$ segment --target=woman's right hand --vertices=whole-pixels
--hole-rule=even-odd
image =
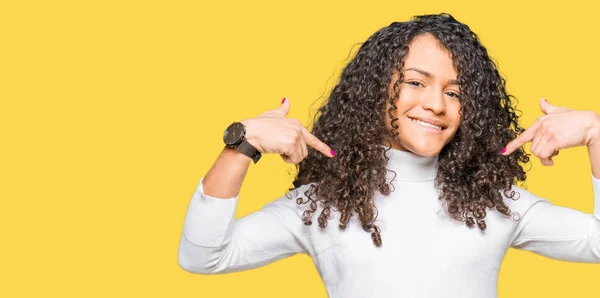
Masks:
[[[279,153],[285,162],[290,163],[297,164],[308,156],[308,152],[307,145],[317,150],[328,157],[332,157],[336,154],[330,147],[311,134],[302,124],[298,119],[292,118],[286,118],[290,107],[289,99],[284,98],[280,107],[263,113],[257,117],[247,119],[240,121],[245,127],[247,141],[257,149],[260,153]]]

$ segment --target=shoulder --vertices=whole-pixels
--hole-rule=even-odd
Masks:
[[[306,193],[311,187],[315,183],[311,183],[302,185],[292,190],[287,191],[286,193],[274,200],[266,204],[263,208],[263,210],[268,211],[274,210],[280,213],[285,216],[289,216],[292,214],[296,216],[301,217],[303,212],[308,208],[308,204],[309,200]],[[302,202],[299,205],[298,202]]]
[[[523,187],[518,186],[513,184],[510,190],[506,192],[503,190],[499,191],[503,199],[503,200],[510,209],[510,210],[517,218],[523,215],[534,205],[541,202],[551,202],[544,198],[538,196]]]

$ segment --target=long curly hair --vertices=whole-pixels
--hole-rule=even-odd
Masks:
[[[390,147],[389,137],[397,138],[397,118],[392,115],[403,79],[402,69],[411,41],[419,35],[431,32],[452,55],[453,65],[457,71],[461,94],[461,122],[455,136],[440,152],[438,158],[438,171],[434,182],[448,214],[472,228],[476,224],[482,230],[486,229],[486,209],[496,209],[507,217],[512,214],[499,192],[514,200],[513,182],[526,180],[526,175],[521,164],[529,162],[529,156],[521,147],[509,156],[500,155],[500,149],[524,130],[518,123],[517,110],[511,106],[516,99],[506,91],[505,82],[476,34],[467,26],[446,13],[416,16],[406,22],[395,22],[370,36],[343,70],[338,83],[332,90],[325,104],[320,107],[314,117],[312,133],[335,150],[337,155],[331,159],[310,148],[308,156],[296,166],[298,171],[290,191],[306,184],[312,184],[304,193],[306,200],[301,197],[296,199],[297,205],[309,203],[301,218],[305,225],[310,225],[319,202],[323,208],[318,218],[318,225],[324,229],[331,218],[332,209],[340,213],[339,228],[345,229],[351,217],[356,213],[365,231],[371,233],[374,244],[379,247],[382,243],[379,227],[374,224],[378,213],[373,199],[375,191],[388,196],[391,184],[386,182],[387,150],[381,145],[385,143]],[[386,112],[390,116],[392,130],[386,129]],[[396,81],[392,82],[394,72],[401,74]],[[393,95],[387,90],[393,83]]]

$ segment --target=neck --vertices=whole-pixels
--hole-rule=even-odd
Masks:
[[[387,175],[388,177],[388,181],[394,180],[395,181],[427,181],[434,180],[437,174],[438,164],[438,155],[432,156],[424,156],[418,155],[409,151],[403,151],[382,145],[386,150],[385,156],[389,158],[386,168],[396,173],[388,171]]]

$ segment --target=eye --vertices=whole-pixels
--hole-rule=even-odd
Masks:
[[[459,99],[461,99],[460,95],[458,93],[454,92],[447,92],[446,94],[452,97]]]
[[[424,85],[420,83],[421,82],[415,81],[409,81],[406,83],[417,87],[421,87]]]

